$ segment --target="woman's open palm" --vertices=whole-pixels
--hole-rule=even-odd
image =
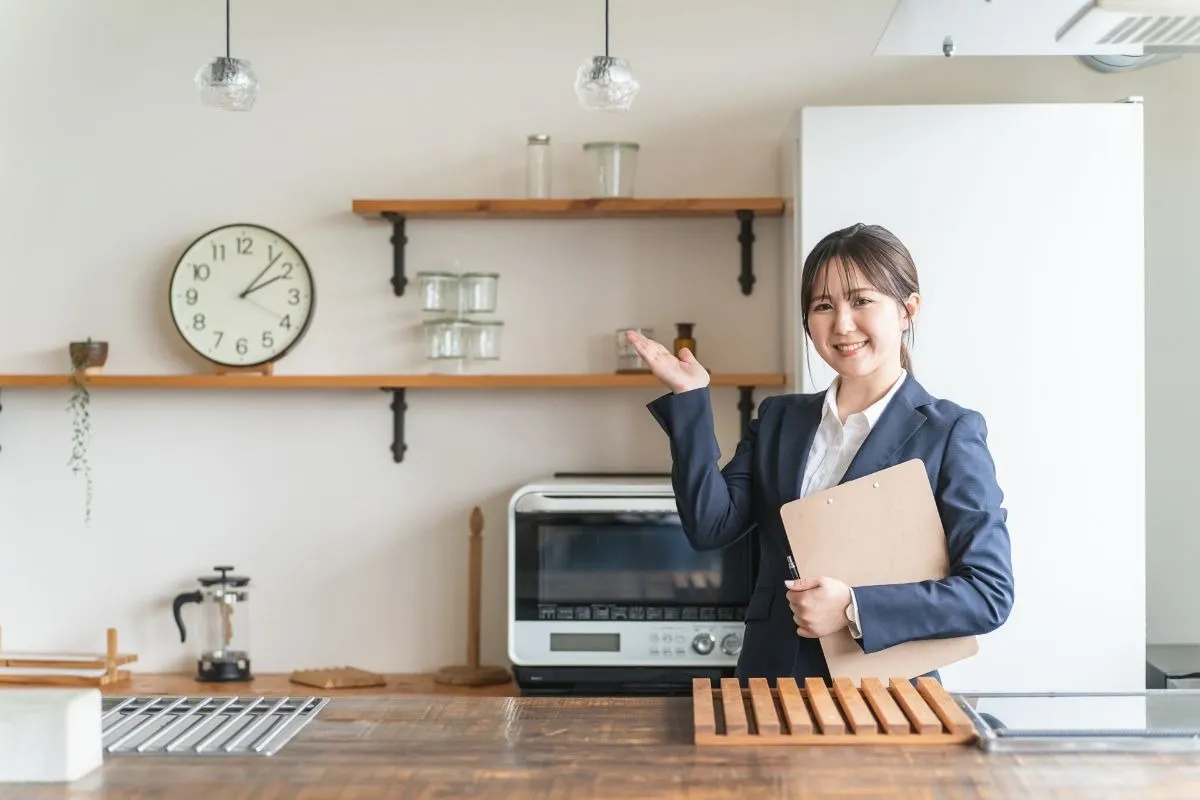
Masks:
[[[709,373],[695,358],[690,349],[682,348],[677,357],[663,345],[642,335],[638,331],[629,330],[625,334],[653,374],[675,393],[679,393],[707,386],[710,380]]]

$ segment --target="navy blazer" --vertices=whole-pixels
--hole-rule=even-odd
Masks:
[[[914,458],[924,463],[947,537],[951,574],[946,580],[855,587],[865,652],[875,652],[910,640],[985,634],[1005,623],[1013,604],[1014,588],[1006,510],[986,441],[986,424],[980,413],[931,396],[910,373],[903,382],[861,446],[841,482],[849,481]],[[785,594],[787,540],[778,509],[799,497],[808,453],[819,425],[826,392],[766,397],[726,466],[718,470],[720,452],[714,431],[708,388],[661,396],[647,406],[669,437],[674,491],[684,531],[696,550],[725,548],[758,527],[761,553],[758,580],[745,614],[746,632],[736,671],[738,678],[765,677],[772,685],[780,676],[831,678],[818,640],[799,636]]]

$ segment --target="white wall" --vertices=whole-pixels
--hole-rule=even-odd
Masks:
[[[645,87],[631,115],[595,116],[578,109],[571,88],[576,65],[602,43],[602,3],[538,1],[271,0],[234,4],[233,53],[252,60],[264,87],[256,110],[243,116],[200,107],[190,82],[197,68],[223,47],[222,4],[6,0],[0,4],[0,69],[21,79],[0,82],[0,326],[0,373],[62,371],[67,340],[88,335],[112,341],[111,373],[176,373],[204,368],[182,347],[164,311],[166,277],[185,244],[203,230],[238,219],[276,227],[299,245],[314,267],[321,299],[309,338],[278,369],[289,374],[422,371],[415,298],[390,295],[388,231],[349,214],[354,196],[519,196],[525,134],[552,133],[561,189],[578,179],[582,141],[621,137],[643,143],[638,192],[644,196],[775,194],[777,140],[793,110],[805,104],[1109,99],[1133,93],[1146,95],[1149,298],[1149,634],[1154,641],[1200,639],[1188,560],[1196,561],[1183,499],[1198,426],[1174,407],[1196,387],[1190,363],[1161,349],[1183,337],[1197,276],[1188,233],[1194,193],[1200,61],[1182,61],[1124,76],[1095,75],[1070,60],[884,60],[869,56],[892,5],[884,0],[613,3],[612,49],[630,58]],[[465,526],[473,504],[486,513],[483,656],[504,659],[502,517],[507,494],[522,481],[558,469],[666,466],[666,443],[642,406],[654,391],[410,393],[406,463],[390,462],[387,398],[377,392],[228,393],[115,391],[94,393],[95,521],[82,527],[82,486],[68,474],[69,426],[62,393],[4,389],[0,414],[0,620],[8,646],[76,649],[102,646],[104,626],[116,625],[144,669],[190,668],[191,649],[178,643],[168,600],[216,563],[232,563],[255,579],[253,654],[260,672],[343,663],[384,670],[425,670],[463,659]],[[717,371],[780,369],[778,275],[764,268],[751,298],[739,293],[734,222],[409,223],[411,272],[453,257],[502,272],[500,317],[507,322],[503,372],[609,370],[612,329],[695,320],[702,359]],[[778,223],[759,223],[756,263],[777,262]],[[737,434],[736,393],[725,389],[720,435],[727,454]],[[1113,336],[1120,336],[1122,288],[1113,286]]]

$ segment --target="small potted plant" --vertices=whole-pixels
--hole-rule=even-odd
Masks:
[[[70,342],[69,349],[72,366],[74,371],[90,375],[99,373],[107,361],[108,351],[108,343],[93,341],[90,337],[84,341]]]
[[[72,443],[71,456],[68,464],[74,475],[82,475],[85,481],[85,524],[90,526],[93,489],[88,449],[90,442],[91,429],[90,412],[90,394],[85,380],[81,380],[79,376],[94,374],[100,371],[107,360],[108,342],[93,342],[90,338],[82,342],[70,342],[69,349],[72,369],[71,374],[72,392],[67,405],[72,414]]]

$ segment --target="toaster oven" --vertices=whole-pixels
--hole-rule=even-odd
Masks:
[[[758,548],[754,532],[721,550],[696,551],[683,531],[669,476],[632,477],[562,474],[523,486],[511,496],[508,508],[508,649],[518,687],[526,694],[689,694],[693,677],[721,678],[733,676],[744,635],[744,616],[756,579]]]

